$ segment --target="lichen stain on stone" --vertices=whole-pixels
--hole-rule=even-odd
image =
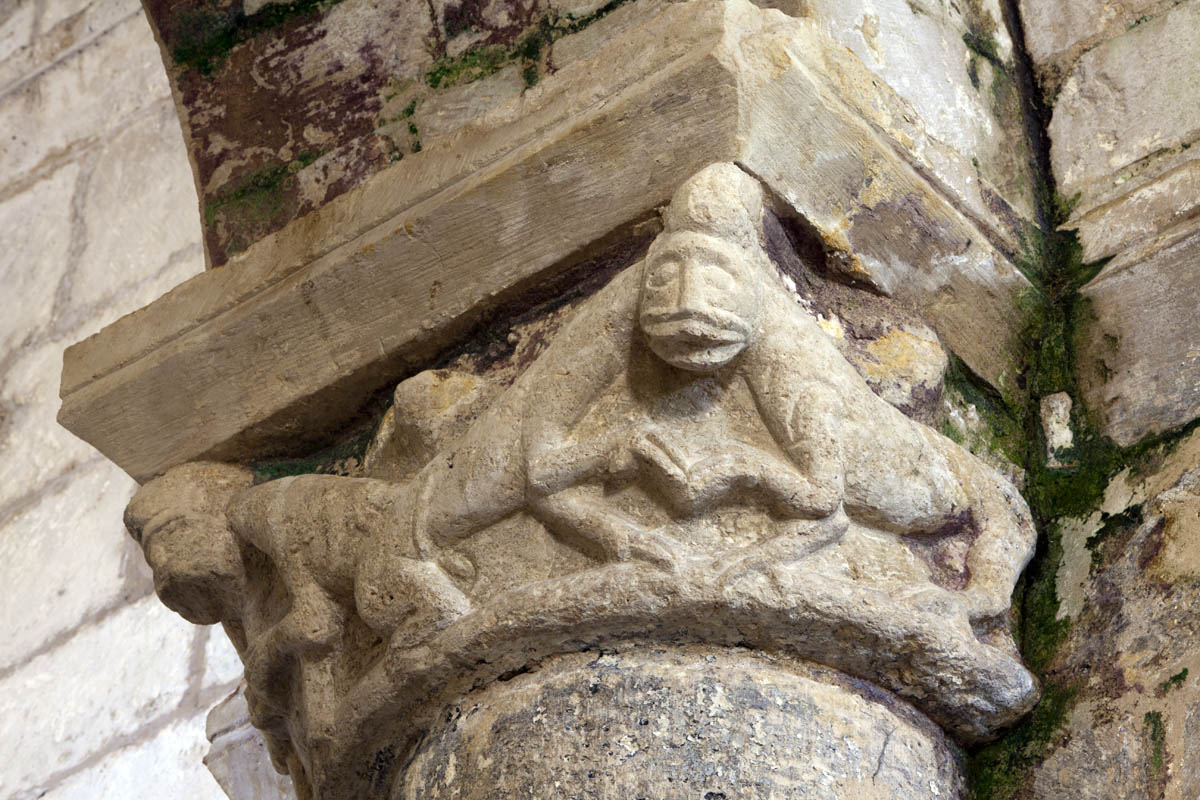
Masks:
[[[253,174],[277,164],[292,164],[302,152],[318,150],[325,154],[320,164],[306,165],[303,179],[288,183],[303,192],[284,192],[269,219],[243,219],[230,213],[217,227],[210,217],[204,232],[213,267],[223,264],[230,254],[348,190],[391,161],[391,144],[374,133],[383,104],[380,88],[398,75],[420,76],[431,58],[423,49],[405,43],[414,38],[419,44],[421,20],[428,29],[429,11],[423,3],[376,7],[348,3],[315,5],[312,13],[288,15],[279,24],[231,46],[206,76],[201,70],[185,68],[173,71],[204,206],[253,180]],[[150,7],[149,12],[161,30],[172,31],[172,11]]]

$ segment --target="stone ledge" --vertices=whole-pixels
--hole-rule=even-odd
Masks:
[[[913,304],[974,371],[1006,389],[1015,376],[1014,345],[1022,323],[1015,301],[1028,284],[978,227],[956,210],[872,125],[847,108],[808,50],[814,42],[803,24],[745,3],[699,3],[665,10],[686,16],[686,26],[655,71],[633,82],[619,56],[629,43],[615,43],[580,64],[593,88],[584,102],[564,95],[505,128],[412,157],[249,249],[235,270],[212,270],[66,352],[59,420],[141,481],[187,460],[258,458],[343,424],[365,397],[422,364],[463,329],[464,320],[583,257],[596,242],[653,212],[685,178],[709,162],[733,159],[755,173],[818,231],[852,276]],[[514,137],[525,143],[501,153],[487,143]],[[544,81],[548,95],[567,76],[561,73]]]

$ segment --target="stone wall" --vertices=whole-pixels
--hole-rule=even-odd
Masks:
[[[949,414],[941,430],[986,456],[994,451],[1013,461],[1043,534],[1041,549],[1018,595],[1021,652],[1047,688],[1039,709],[994,746],[970,751],[969,773],[976,800],[1078,796],[1185,800],[1200,791],[1195,640],[1200,578],[1197,520],[1200,365],[1194,335],[1197,281],[1200,112],[1195,101],[1200,0],[1029,0],[951,4],[905,0],[838,2],[767,2],[837,45],[822,68],[847,112],[908,164],[1004,258],[1026,268],[1012,346],[996,346],[980,325],[947,344],[956,352],[979,341],[1019,367],[1022,379],[1000,397],[955,365],[946,384]],[[224,225],[221,209],[245,212],[246,187],[274,174],[275,185],[312,189],[325,205],[283,233],[303,203],[265,204],[271,219],[229,214],[265,243],[157,308],[157,320],[182,317],[225,284],[300,264],[397,212],[384,186],[449,150],[450,132],[501,101],[534,112],[572,85],[566,66],[587,48],[563,32],[555,76],[509,52],[493,71],[455,85],[432,79],[456,61],[444,52],[409,75],[422,96],[391,91],[379,72],[382,103],[366,137],[403,139],[405,160],[376,147],[380,184],[356,174],[334,193],[308,178],[337,158],[359,159],[350,137],[341,156],[281,148],[268,166],[243,158],[243,184],[215,185],[202,212],[162,57],[141,9],[130,0],[0,0],[0,276],[0,522],[0,622],[6,635],[0,646],[0,798],[224,798],[203,764],[206,714],[235,686],[242,667],[220,630],[187,625],[158,604],[141,554],[121,527],[121,513],[135,485],[123,472],[54,422],[63,350],[205,269],[202,223]],[[1075,435],[1045,457],[1033,416],[1044,400],[1071,395],[1058,423]],[[428,216],[386,235],[443,243],[466,229],[458,215]],[[657,2],[638,0],[604,14],[617,42],[636,42],[638,14]],[[1036,90],[1043,105],[1046,142],[1026,141],[1020,102]],[[526,183],[498,181],[492,194],[464,195],[471,220],[479,202],[537,196]],[[121,358],[110,338],[84,343],[81,373]],[[398,252],[365,240],[347,259],[369,273]],[[265,45],[250,43],[223,67],[236,87],[237,63]],[[700,164],[688,163],[652,185],[663,192]],[[347,1],[336,5],[335,23],[374,6]],[[973,294],[954,303],[975,318],[989,307]],[[221,344],[214,360],[254,371]],[[110,406],[127,419],[133,412],[137,391]],[[183,394],[189,414],[199,406],[199,378]],[[429,268],[431,308],[445,276]],[[297,29],[326,23],[298,15],[282,20]],[[1042,175],[1027,172],[1029,150],[1040,150]],[[624,110],[619,119],[642,120],[656,134],[654,118]],[[626,126],[610,137],[623,146],[635,139]],[[1025,38],[1009,36],[1017,7]],[[697,71],[696,86],[712,87],[712,73]],[[479,264],[497,260],[489,239]],[[633,61],[631,82],[650,73]],[[504,129],[495,140],[511,146],[515,135]],[[628,197],[648,194],[629,179]],[[1033,217],[1050,224],[1031,234]]]
[[[158,49],[137,0],[4,0],[0,8],[0,239],[0,555],[0,761],[0,798],[185,798],[216,800],[225,797],[204,766],[206,713],[235,685],[242,668],[221,631],[188,625],[157,602],[139,550],[124,532],[120,517],[135,483],[97,452],[55,423],[63,348],[144,304],[204,268],[195,188]]]

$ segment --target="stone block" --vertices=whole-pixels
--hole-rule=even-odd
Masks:
[[[91,309],[111,320],[146,304],[204,268],[195,188],[173,104],[164,99],[150,112],[106,141],[92,166],[83,203],[85,229],[80,256],[71,274],[68,307],[77,316]]]
[[[11,453],[21,452],[22,457],[0,459],[0,508],[10,508],[39,491],[47,482],[98,455],[92,447],[58,426],[55,420],[55,393],[53,366],[61,357],[63,341],[50,341],[36,346],[28,347],[15,358],[4,373],[0,391],[0,447]]]
[[[1007,389],[1016,375],[1012,344],[1022,324],[1014,300],[1028,284],[972,221],[952,206],[824,81],[822,66],[837,52],[809,24],[743,3],[674,3],[627,37],[563,66],[527,93],[527,114],[495,119],[479,130],[401,162],[256,245],[234,264],[199,276],[148,308],[73,348],[65,360],[61,421],[141,479],[197,456],[225,459],[286,445],[300,448],[296,430],[319,434],[352,408],[332,400],[334,395],[361,397],[417,369],[475,313],[594,254],[597,243],[651,216],[685,178],[712,161],[739,160],[820,233],[854,276],[911,303],[950,348],[987,379]],[[593,88],[586,102],[572,88],[584,80]],[[249,369],[258,376],[252,383],[231,375]]]
[[[0,98],[0,129],[7,131],[5,157],[0,166],[0,188],[67,156],[81,145],[102,140],[105,133],[127,122],[141,110],[170,94],[157,45],[143,16],[130,16],[106,35],[48,69],[35,81],[27,82]]]
[[[5,754],[5,769],[0,772],[0,793],[7,797],[22,792],[36,798],[47,779],[67,771],[114,744],[127,742],[146,726],[178,710],[189,687],[189,668],[196,630],[163,607],[155,597],[145,598],[78,632],[67,641],[0,678],[0,748]]]
[[[1149,240],[1159,233],[1200,214],[1200,158],[1193,158],[1130,191],[1115,200],[1076,217],[1071,224],[1077,226],[1085,264],[1117,255],[1124,249]]]
[[[1144,247],[1139,258],[1132,256],[1115,259],[1081,291],[1089,305],[1080,352],[1080,375],[1088,408],[1097,414],[1103,431],[1121,445],[1129,445],[1150,434],[1167,431],[1200,416],[1200,340],[1196,332],[1197,299],[1200,293],[1200,225],[1194,222],[1180,226]]]
[[[5,313],[0,316],[0,352],[7,356],[33,340],[51,321],[57,293],[71,245],[73,216],[72,203],[80,170],[76,165],[67,165],[22,192],[0,200],[0,229],[4,230],[4,246],[0,254],[0,281],[5,288],[5,297],[20,300],[5,302]]]
[[[40,797],[48,800],[164,800],[171,797],[180,800],[229,800],[201,761],[208,746],[204,734],[205,711],[178,720],[138,741],[107,754],[94,764],[71,775]]]
[[[582,654],[549,658],[534,672],[483,687],[463,707],[435,722],[391,791],[395,800],[509,800],[556,797],[617,798],[731,798],[757,800],[791,797],[813,800],[874,800],[927,797],[962,798],[964,790],[959,764],[940,731],[883,692],[858,694],[837,673],[727,649],[657,647],[613,654]],[[495,748],[495,742],[522,744]],[[579,794],[565,787],[587,787]]]
[[[1082,55],[1055,100],[1050,127],[1052,169],[1061,195],[1069,198],[1080,195],[1073,217],[1077,219],[1197,157],[1195,152],[1185,149],[1200,137],[1200,103],[1196,103],[1196,88],[1200,80],[1200,0],[1189,0]]]
[[[272,765],[266,741],[262,733],[251,726],[244,685],[212,709],[207,719],[207,734],[212,745],[203,761],[231,800],[295,800],[296,796],[290,777],[278,773]]]
[[[128,560],[142,558],[134,543],[122,529],[121,512],[135,486],[129,478],[109,464],[100,464],[72,473],[67,480],[47,491],[34,505],[4,522],[4,533],[0,540],[0,583],[5,587],[0,623],[6,634],[0,642],[0,670],[24,660],[31,652],[65,634],[86,619],[128,598],[129,588],[124,576]]]
[[[207,629],[207,637],[204,648],[204,670],[201,684],[205,690],[228,686],[241,679],[243,674],[242,662],[228,636],[220,626],[212,626]]]
[[[1110,482],[1100,507],[1087,519],[1068,519],[1062,529],[1064,556],[1058,571],[1060,618],[1070,617],[1065,640],[1047,671],[1048,682],[1072,690],[1062,722],[1050,737],[1046,761],[1033,767],[1025,778],[1031,798],[1157,798],[1163,800],[1191,800],[1200,790],[1200,775],[1195,768],[1200,752],[1196,736],[1200,726],[1200,657],[1195,646],[1200,628],[1200,437],[1194,433],[1171,448],[1156,451],[1136,475],[1126,469]]]
[[[1034,211],[1031,149],[1026,137],[1014,76],[1013,47],[998,0],[960,4],[903,0],[807,0],[798,11],[841,47],[851,50],[875,79],[884,81],[897,98],[890,99],[868,80],[854,79],[830,63],[830,73],[850,105],[885,132],[966,210],[1015,251],[1020,249],[1021,220],[1032,220]]]
[[[1125,33],[1128,29],[1177,4],[1180,0],[1020,0],[1019,5],[1025,36],[1025,42],[1043,88],[1052,94],[1080,54],[1102,42]]]
[[[22,81],[29,79],[58,60],[66,57],[102,36],[123,20],[140,14],[140,4],[135,0],[47,0],[43,3],[25,2],[16,16],[20,16],[24,8],[31,10],[40,6],[39,33],[36,38],[7,57],[0,57],[0,96]]]
[[[34,18],[36,5],[32,2],[22,2],[22,0],[7,0],[0,9],[5,18],[0,23],[0,64],[4,64],[19,50],[29,47],[33,30]]]

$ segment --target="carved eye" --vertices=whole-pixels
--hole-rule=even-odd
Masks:
[[[661,289],[667,287],[677,279],[679,270],[678,263],[672,260],[663,260],[655,263],[651,268],[647,275],[646,282],[647,287],[651,289]]]
[[[734,276],[723,266],[719,264],[709,264],[704,271],[704,280],[707,285],[722,292],[727,292],[732,291],[735,287],[736,282]]]

